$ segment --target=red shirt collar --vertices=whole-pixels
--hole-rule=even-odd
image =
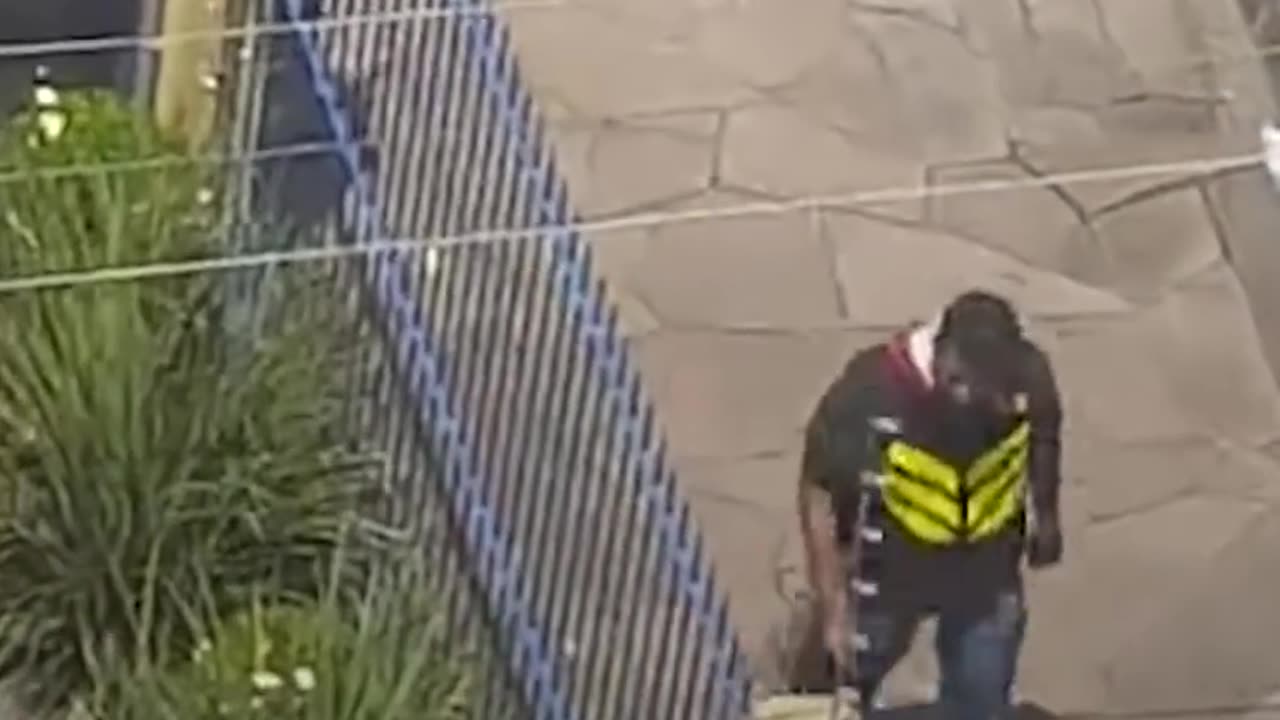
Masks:
[[[886,366],[890,377],[896,384],[918,394],[927,394],[930,390],[927,378],[922,373],[911,357],[909,348],[910,332],[899,332],[887,344]]]

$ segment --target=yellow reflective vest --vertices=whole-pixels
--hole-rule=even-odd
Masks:
[[[881,493],[885,510],[912,536],[930,545],[946,546],[989,539],[1014,525],[1023,514],[1030,435],[1030,424],[1024,418],[1018,420],[1008,434],[964,469],[959,469],[930,453],[899,438],[892,440],[884,449]]]

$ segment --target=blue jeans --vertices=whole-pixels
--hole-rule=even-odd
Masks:
[[[984,614],[941,612],[935,642],[941,679],[937,698],[942,720],[1006,720],[1010,714],[1010,695],[1016,672],[1017,661],[1025,631],[1027,615],[1021,592],[1009,592],[999,596],[990,611]],[[863,718],[875,716],[871,706],[883,680],[907,652],[923,615],[888,612],[862,613],[856,625],[864,640],[856,655],[858,690],[865,706]]]

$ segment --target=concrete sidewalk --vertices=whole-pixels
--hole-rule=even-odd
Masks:
[[[1032,622],[1020,691],[1055,712],[1122,712],[1252,704],[1280,685],[1274,602],[1280,580],[1279,398],[1267,355],[1280,356],[1280,333],[1258,335],[1249,304],[1263,317],[1280,306],[1268,280],[1280,271],[1274,199],[1258,171],[1181,172],[781,212],[749,203],[884,189],[943,188],[977,182],[1034,182],[1048,174],[1254,153],[1258,126],[1272,105],[1234,0],[579,0],[554,9],[510,16],[525,74],[547,114],[577,206],[587,219],[657,213],[630,228],[590,236],[621,305],[679,463],[762,684],[779,684],[784,671],[777,635],[787,607],[774,586],[790,581],[797,559],[792,506],[801,425],[823,387],[853,350],[933,311],[951,294],[977,284],[1017,299],[1056,362],[1068,404],[1067,566],[1032,580]],[[895,697],[903,702],[932,694],[932,666],[925,642],[894,680]]]

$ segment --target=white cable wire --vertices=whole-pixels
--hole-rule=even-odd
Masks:
[[[346,143],[333,141],[289,144],[276,147],[235,154],[184,155],[178,154],[111,162],[53,165],[5,172],[0,172],[0,184],[37,179],[45,179],[114,172],[149,170],[173,165],[208,164],[227,164],[251,160],[256,161],[287,158],[317,154],[328,154],[344,148],[373,148],[376,144],[366,140],[359,140]]]
[[[406,10],[389,10],[336,17],[325,17],[308,20],[264,23],[249,27],[208,29],[149,35],[135,34],[24,43],[0,43],[0,58],[27,57],[143,48],[154,49],[166,45],[205,39],[220,39],[225,40],[266,37],[298,31],[331,30],[356,26],[414,20],[472,16],[515,11],[580,7],[584,4],[576,0],[501,0],[486,3],[482,0],[469,7],[458,8],[424,7]],[[1193,55],[1182,61],[1148,71],[1157,75],[1175,71],[1196,69],[1206,63],[1260,60],[1280,55],[1280,43],[1257,46],[1249,51],[1234,53],[1206,53]],[[743,0],[725,0],[726,7],[736,7],[744,4]],[[787,0],[753,0],[768,2],[783,2]],[[706,5],[703,9],[713,9],[715,5]]]
[[[1174,175],[1207,175],[1258,165],[1266,160],[1263,153],[1238,155],[1058,173],[1014,180],[970,181],[930,186],[903,186],[831,195],[818,195],[773,202],[755,202],[716,208],[637,214],[613,219],[513,229],[499,229],[439,238],[376,240],[365,244],[274,251],[187,261],[177,261],[91,269],[0,279],[0,294],[22,291],[124,281],[325,260],[390,251],[402,251],[418,248],[446,248],[511,241],[529,236],[552,235],[567,233],[600,233],[631,228],[653,227],[663,224],[882,204],[933,197],[1044,188],[1055,186],[1147,178]],[[597,237],[587,237],[588,242],[599,241]]]
[[[223,38],[228,39],[293,32],[300,29],[325,29],[427,18],[474,15],[510,9],[551,9],[577,6],[572,0],[509,0],[499,3],[478,5],[474,7],[445,9],[435,7],[367,13],[334,18],[322,18],[306,21],[262,24],[252,28],[235,28],[184,32],[150,36],[124,35],[100,38],[12,44],[0,43],[0,58],[54,53],[83,52],[126,48],[149,43],[173,43],[202,38]],[[96,163],[43,169],[33,172],[42,177],[73,176],[80,170],[95,173],[152,168],[188,162],[186,158],[174,157],[143,160]],[[1164,71],[1197,67],[1203,63],[1266,58],[1280,55],[1280,44],[1262,46],[1245,53],[1209,54],[1197,56],[1155,70],[1157,75]],[[235,162],[242,159],[282,157],[311,154],[342,148],[344,143],[302,143],[244,156],[213,156],[207,159],[213,162]],[[29,172],[0,172],[0,184],[32,177]],[[375,141],[368,140],[366,146],[375,147]]]
[[[497,3],[481,3],[467,8],[442,8],[437,6],[402,10],[391,10],[337,17],[267,23],[245,27],[196,30],[149,35],[136,34],[22,43],[0,43],[0,58],[10,58],[70,54],[139,48],[154,49],[167,45],[206,39],[224,40],[267,37],[299,31],[329,30],[375,24],[465,16],[484,15],[496,12],[559,8],[567,5],[566,0],[505,0]]]
[[[1280,186],[1280,128],[1270,124],[1263,127],[1260,134],[1263,147],[1263,161],[1269,175],[1275,185]]]

